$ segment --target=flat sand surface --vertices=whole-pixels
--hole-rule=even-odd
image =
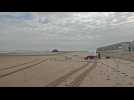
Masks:
[[[127,60],[112,58],[108,59],[102,58],[104,59],[84,60],[83,57],[90,54],[86,52],[73,52],[71,53],[66,53],[48,56],[5,56],[7,55],[0,56],[0,87],[52,87],[108,87],[119,87],[134,86],[134,62]]]

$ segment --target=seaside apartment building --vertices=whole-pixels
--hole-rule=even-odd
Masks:
[[[123,56],[121,55],[125,56],[123,55],[129,55],[130,53],[134,53],[134,41],[130,42],[122,42],[110,45],[97,48],[96,52],[100,52],[102,56]]]

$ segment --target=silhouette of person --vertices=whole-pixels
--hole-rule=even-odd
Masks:
[[[131,51],[131,47],[128,47],[129,51],[130,53]]]
[[[100,52],[97,52],[98,55],[97,55],[99,59],[101,59],[101,55]]]

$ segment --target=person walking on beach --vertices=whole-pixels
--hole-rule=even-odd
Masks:
[[[99,51],[98,56],[98,58],[101,59],[101,55]]]
[[[97,57],[100,59],[101,59],[101,55],[100,52],[95,52],[97,53]]]

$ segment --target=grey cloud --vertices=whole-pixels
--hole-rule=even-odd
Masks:
[[[128,22],[128,17],[134,16],[134,13],[130,12],[114,12],[116,13],[110,12],[111,13],[103,12],[105,13],[97,12],[93,13],[87,12],[47,12],[42,12],[38,13],[32,12],[27,16],[32,16],[31,19],[25,20],[25,18],[21,18],[24,20],[19,20],[19,17],[17,22],[13,17],[14,16],[23,16],[24,13],[17,13],[17,12],[13,14],[9,13],[2,14],[4,13],[0,13],[0,50],[8,48],[9,49],[39,49],[46,50],[44,49],[57,48],[70,50],[73,49],[77,49],[94,50],[98,47],[102,45],[109,44],[115,42],[115,43],[119,41],[128,41],[133,39],[134,35],[133,36],[134,28],[134,23],[132,22]],[[2,19],[2,16],[7,16],[7,18]]]

